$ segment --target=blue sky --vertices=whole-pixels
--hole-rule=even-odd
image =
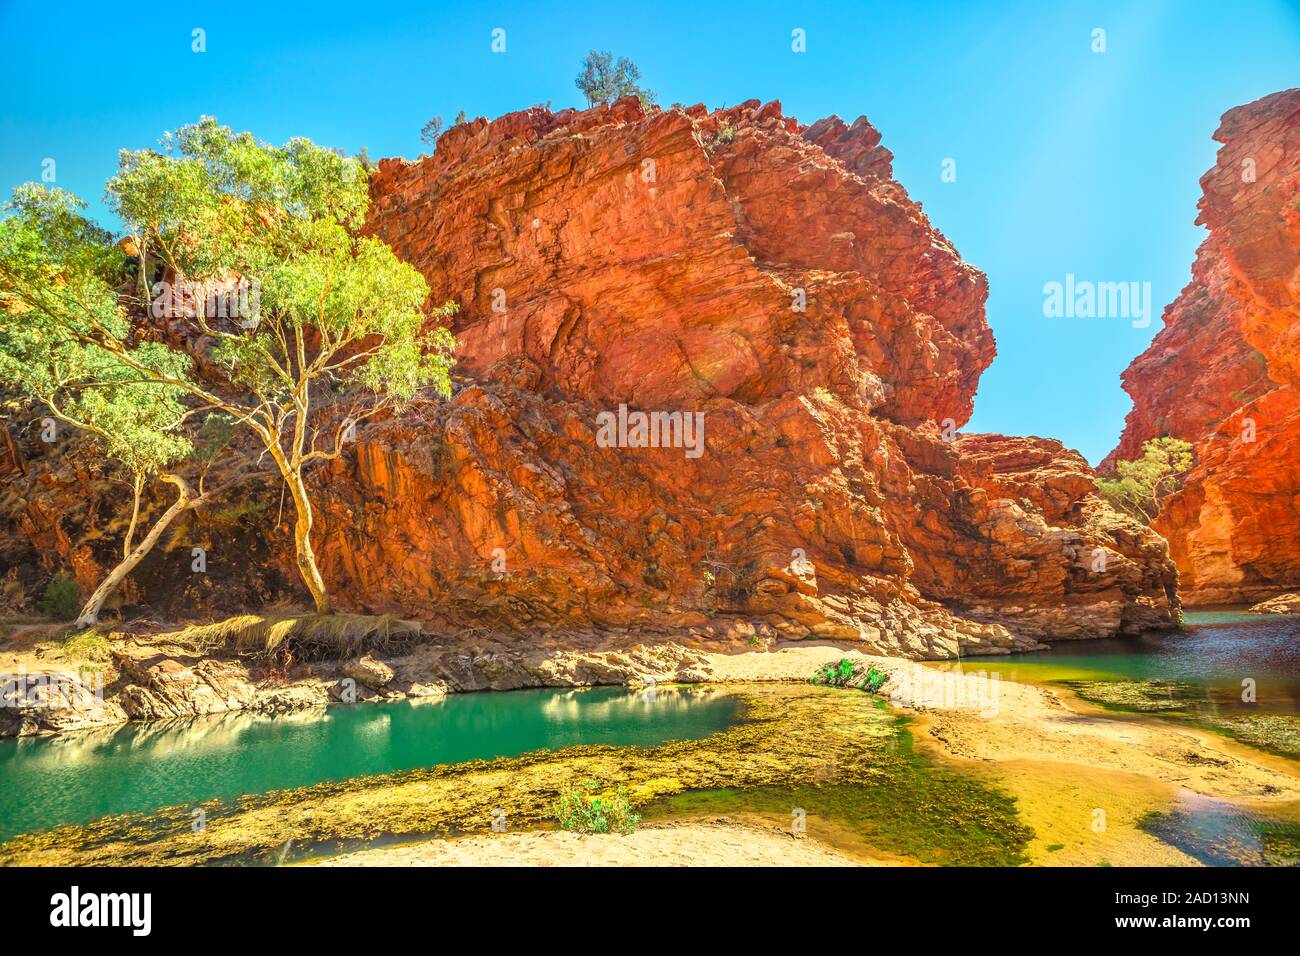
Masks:
[[[161,133],[207,114],[277,143],[295,135],[376,156],[417,155],[419,128],[430,115],[495,115],[550,100],[556,109],[580,102],[572,81],[587,50],[605,48],[634,59],[662,102],[733,104],[750,98],[777,99],[804,123],[831,113],[870,117],[895,155],[895,174],[966,259],[990,275],[989,316],[1000,354],[981,382],[974,418],[965,430],[1057,436],[1095,462],[1113,446],[1129,406],[1117,376],[1160,328],[1159,311],[1182,289],[1203,230],[1193,225],[1199,177],[1214,161],[1212,133],[1225,109],[1300,83],[1300,0],[1101,3],[739,3],[677,2],[607,4],[318,2],[280,11],[272,3],[169,3],[142,10],[108,4],[0,3],[0,189],[40,178],[43,159],[56,160],[57,184],[87,198],[103,218],[102,190],[119,148],[152,145]],[[1155,314],[1145,330],[1124,319],[1045,319],[1042,286],[1069,273],[1081,280],[1151,282]],[[506,29],[506,54],[491,53],[491,30]],[[791,30],[806,30],[807,53],[791,53]],[[206,31],[206,53],[191,52],[193,29]],[[1092,52],[1093,29],[1106,30],[1106,52]],[[941,181],[942,162],[956,159],[956,182]]]

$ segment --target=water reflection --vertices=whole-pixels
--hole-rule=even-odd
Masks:
[[[1004,680],[1053,681],[1117,681],[1146,682],[1151,695],[1163,692],[1175,703],[1210,712],[1247,708],[1285,714],[1300,713],[1300,616],[1247,614],[1239,610],[1188,611],[1185,631],[1155,633],[1131,638],[1088,641],[1058,641],[1050,651],[998,658],[995,666]],[[954,665],[965,671],[991,667],[988,658],[975,658]]]
[[[1141,823],[1142,828],[1208,866],[1300,866],[1300,824],[1286,820],[1260,818],[1248,810],[1229,803],[1184,790],[1168,812],[1149,814]]]
[[[0,742],[0,839],[65,822],[84,822],[112,812],[139,811],[361,776],[581,744],[654,745],[672,739],[695,739],[725,728],[738,717],[740,703],[717,688],[655,688],[652,693],[619,688],[551,689],[458,695],[445,698],[355,705],[277,717],[240,714],[161,724],[140,724],[60,738]]]

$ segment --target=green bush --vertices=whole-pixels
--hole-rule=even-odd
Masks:
[[[561,829],[587,834],[606,833],[630,834],[639,826],[641,816],[633,811],[631,802],[621,785],[610,794],[602,794],[597,782],[588,780],[563,790],[553,810]]]
[[[854,673],[854,663],[848,658],[843,658],[837,663],[827,663],[820,666],[810,679],[811,683],[840,687],[847,686]]]
[[[90,628],[66,636],[62,642],[62,653],[66,659],[79,664],[82,670],[98,670],[111,659],[110,646],[106,635],[94,628]]]
[[[836,663],[829,662],[820,666],[809,679],[812,684],[839,687],[856,687],[871,693],[877,693],[888,679],[888,675],[872,666],[862,674],[858,667],[850,658],[843,658]]]
[[[1098,481],[1099,492],[1113,507],[1148,525],[1160,512],[1164,500],[1182,486],[1183,478],[1193,465],[1193,447],[1189,442],[1169,437],[1162,437],[1147,441],[1142,447],[1142,457],[1135,460],[1117,462],[1115,475],[1101,476]]]
[[[60,620],[71,620],[76,618],[82,603],[80,589],[71,575],[59,574],[48,583],[39,602],[40,611],[50,617]]]
[[[711,156],[715,151],[721,147],[729,145],[735,141],[736,133],[735,128],[728,124],[723,123],[715,135],[706,140],[704,147],[707,153]]]

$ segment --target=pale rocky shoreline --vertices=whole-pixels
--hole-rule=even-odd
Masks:
[[[256,686],[243,662],[184,656],[178,649],[134,639],[113,648],[118,694],[105,699],[103,720],[123,721],[129,708],[150,707],[158,716],[186,708],[270,713],[342,704],[337,701],[340,678],[352,674],[359,700],[395,699],[492,689],[693,683],[805,682],[822,665],[849,658],[860,674],[872,666],[889,677],[883,692],[899,712],[910,716],[916,748],[929,758],[987,778],[1019,799],[1025,821],[1037,834],[1029,849],[1030,863],[1078,865],[1192,865],[1197,861],[1137,827],[1142,814],[1165,808],[1183,791],[1244,805],[1275,808],[1300,805],[1300,773],[1292,762],[1250,748],[1217,734],[1138,715],[1109,713],[1074,696],[1068,689],[997,680],[992,694],[951,695],[952,688],[986,680],[976,674],[945,673],[944,666],[865,654],[845,642],[823,641],[707,649],[670,641],[603,650],[539,648],[517,654],[498,647],[448,649],[431,644],[383,661],[363,658],[298,676],[285,686]],[[589,837],[547,830],[475,835],[358,851],[318,861],[336,865],[850,865],[909,862],[871,857],[820,841],[814,832],[799,840],[770,820],[729,818],[655,820],[633,835]],[[1112,829],[1104,839],[1089,832],[1088,815],[1097,804],[1110,808]],[[933,679],[942,699],[916,682]]]
[[[1258,603],[1249,608],[1249,613],[1262,614],[1300,614],[1300,592],[1287,593]]]
[[[987,778],[1016,797],[1024,819],[1036,832],[1028,852],[1030,865],[1199,866],[1199,861],[1138,827],[1145,814],[1169,808],[1181,793],[1191,793],[1270,812],[1300,805],[1300,769],[1294,762],[1250,748],[1218,734],[1140,716],[1109,713],[1078,698],[1067,689],[1001,680],[992,709],[987,698],[933,707],[918,699],[896,709],[911,716],[917,748],[932,759]],[[769,865],[905,865],[913,861],[867,857],[818,840],[813,828],[799,838],[768,821],[753,819],[687,819],[653,823],[631,835],[582,836],[549,830],[467,836],[359,851],[312,861],[314,865],[408,866]],[[839,649],[803,654],[796,648],[777,659],[790,668],[839,657]],[[884,658],[862,658],[898,681],[915,662]],[[1094,824],[1099,806],[1109,813],[1100,830]]]
[[[316,866],[388,866],[405,867],[450,866],[794,866],[838,867],[868,865],[868,861],[848,855],[813,838],[799,837],[773,826],[723,820],[645,825],[631,834],[584,835],[562,831],[534,831],[471,836],[355,852],[312,862]]]
[[[860,641],[827,639],[781,640],[776,630],[739,621],[721,636],[703,639],[692,633],[636,637],[620,632],[565,634],[532,641],[499,642],[484,638],[426,639],[413,643],[407,652],[296,666],[286,675],[269,675],[246,657],[206,654],[173,639],[172,633],[110,635],[111,662],[89,674],[37,642],[21,640],[22,627],[11,628],[9,640],[0,646],[0,689],[9,698],[0,710],[0,738],[58,734],[110,727],[132,721],[165,721],[232,712],[274,715],[337,704],[441,696],[445,694],[528,688],[639,685],[650,682],[687,683],[806,680],[819,665],[843,657],[876,662],[883,672],[912,661],[872,653]],[[1283,614],[1300,610],[1300,595],[1284,594],[1250,608],[1250,613]],[[23,690],[13,683],[17,675],[27,679],[27,701],[12,699]],[[978,656],[993,660],[1012,652],[1002,648]],[[1038,643],[1020,650],[1047,649]]]
[[[47,735],[106,728],[132,721],[164,721],[235,712],[274,715],[321,707],[492,690],[685,683],[806,681],[819,665],[845,657],[882,664],[893,659],[866,655],[851,642],[811,641],[766,644],[757,648],[739,640],[710,648],[671,640],[602,648],[594,635],[586,648],[532,647],[519,651],[503,645],[451,646],[437,643],[417,644],[409,653],[382,658],[370,655],[341,662],[298,666],[286,680],[267,679],[246,659],[205,655],[158,636],[130,636],[111,642],[112,663],[96,674],[80,674],[76,666],[49,660],[32,648],[0,652],[0,674],[25,674],[29,681],[45,680],[46,684],[27,691],[30,704],[0,707],[0,737]]]

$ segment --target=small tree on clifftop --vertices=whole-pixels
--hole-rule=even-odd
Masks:
[[[434,148],[444,129],[444,124],[442,116],[435,116],[429,120],[422,126],[420,134],[421,142],[430,148]]]
[[[634,95],[639,97],[643,106],[648,109],[654,105],[655,97],[654,91],[638,86],[641,75],[639,70],[628,58],[622,57],[615,61],[611,52],[590,51],[583,63],[583,68],[574,83],[587,99],[588,106],[611,103],[625,96]]]

